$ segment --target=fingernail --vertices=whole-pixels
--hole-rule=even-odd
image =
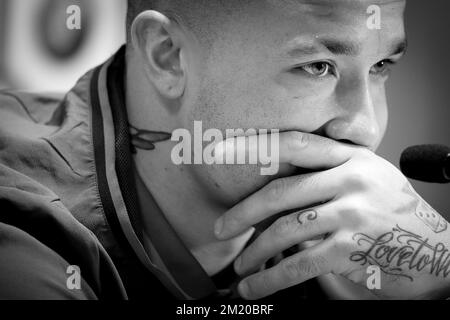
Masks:
[[[238,291],[242,298],[246,299],[248,298],[249,288],[247,283],[243,281],[238,285]]]
[[[219,218],[216,222],[215,226],[215,230],[214,230],[216,237],[219,237],[221,234],[223,230],[223,219]]]

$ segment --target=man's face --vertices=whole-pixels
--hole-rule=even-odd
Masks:
[[[203,129],[216,128],[221,130],[238,128],[277,129],[281,132],[295,130],[323,135],[333,139],[360,145],[374,150],[378,147],[387,126],[387,109],[385,86],[391,63],[398,61],[404,51],[405,39],[403,20],[404,1],[354,0],[265,0],[256,5],[234,12],[229,24],[224,24],[206,59],[199,63],[198,73],[202,79],[198,89],[191,93],[193,97],[180,116],[181,126],[192,129],[194,120],[203,121]],[[258,168],[250,166],[203,165],[191,167],[193,177],[202,183],[207,191],[221,199],[229,206],[274,178],[260,176]],[[367,22],[372,14],[367,12],[368,7],[375,4],[380,8],[380,29],[369,28]]]

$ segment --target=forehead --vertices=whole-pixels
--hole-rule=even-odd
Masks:
[[[282,11],[287,14],[293,15],[299,13],[307,13],[325,16],[330,16],[341,13],[345,11],[353,13],[364,12],[370,6],[376,5],[382,8],[392,8],[396,7],[399,9],[403,10],[407,0],[264,0],[259,3],[265,3],[273,10]]]
[[[378,10],[380,22],[380,31],[390,32],[399,31],[403,31],[403,14],[406,2],[403,0],[264,0],[266,4],[263,10],[269,12],[269,16],[279,20],[279,23],[274,22],[274,25],[281,25],[283,21],[289,22],[290,26],[299,30],[312,31],[315,27],[319,32],[321,27],[325,29],[329,32],[335,29],[336,32],[347,31],[351,30],[356,33],[363,33],[368,30],[367,22],[374,13],[373,9]],[[289,29],[288,22],[284,26]]]
[[[242,10],[236,14],[241,18],[235,20],[229,25],[231,38],[238,41],[238,45],[244,50],[258,49],[259,53],[263,51],[265,56],[271,56],[271,51],[275,54],[287,46],[304,41],[314,42],[314,39],[328,38],[326,39],[350,40],[354,43],[361,44],[361,52],[370,52],[387,51],[389,46],[405,37],[404,33],[403,14],[405,6],[405,0],[255,0],[251,10]],[[367,10],[375,5],[379,12],[380,29],[375,30],[368,28],[368,21],[373,15],[373,11]]]

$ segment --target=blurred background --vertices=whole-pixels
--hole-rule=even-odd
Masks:
[[[64,92],[70,89],[75,83],[77,79],[89,69],[101,63],[116,51],[119,46],[125,41],[125,24],[126,0],[0,0],[0,85],[32,91],[49,91]],[[80,29],[77,29],[76,12],[73,7],[78,5],[80,16]],[[71,29],[67,28],[68,20],[70,24]]]
[[[126,7],[126,0],[0,0],[0,87],[15,88],[33,91],[64,92],[71,88],[77,79],[89,69],[99,64],[115,52],[125,39],[124,27]],[[390,124],[384,141],[378,153],[397,166],[402,150],[413,144],[436,143],[450,145],[450,0],[416,1],[409,0],[406,17],[409,45],[408,52],[403,61],[395,68],[392,76],[388,83],[388,97],[390,108]],[[422,196],[446,218],[450,220],[450,185],[427,184],[413,181],[413,185]],[[64,27],[68,16],[67,8],[72,5],[77,5],[81,10],[81,29],[70,30]]]
[[[450,146],[450,0],[438,0],[424,1],[408,0],[407,4],[406,17],[406,28],[408,40],[408,52],[399,65],[395,67],[387,86],[387,90],[390,118],[388,131],[377,153],[397,166],[402,152],[408,146],[418,144],[438,143]],[[449,221],[450,218],[450,184],[443,185],[422,183],[411,181],[418,193]]]

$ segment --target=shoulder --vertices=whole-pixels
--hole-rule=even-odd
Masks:
[[[8,113],[35,123],[45,123],[49,121],[55,110],[56,110],[63,99],[63,95],[61,94],[52,93],[42,94],[27,92],[12,90],[0,90],[0,112],[4,114]]]
[[[54,251],[24,231],[11,225],[0,223],[0,255],[3,259],[0,265],[0,299],[23,299],[27,300],[44,299],[96,299],[97,297],[91,287],[80,276],[80,289],[78,289],[68,286],[69,274],[67,274],[69,263]]]
[[[61,195],[74,194],[74,187],[86,191],[93,182],[95,172],[92,165],[93,159],[93,148],[91,142],[88,106],[73,89],[64,96],[52,94],[39,94],[0,90],[0,163],[34,179]],[[70,197],[63,200],[72,208],[74,204]]]
[[[2,158],[22,153],[31,147],[42,142],[42,137],[48,136],[53,132],[58,129],[58,125],[52,125],[51,122],[61,102],[56,96],[48,96],[15,91],[0,90],[0,142],[2,146],[0,151]]]
[[[2,261],[0,265],[0,299],[84,299],[127,298],[122,282],[112,261],[94,234],[77,221],[65,207],[57,196],[43,185],[15,170],[0,164],[0,256]],[[69,280],[78,271],[80,287],[74,289],[67,285]]]

